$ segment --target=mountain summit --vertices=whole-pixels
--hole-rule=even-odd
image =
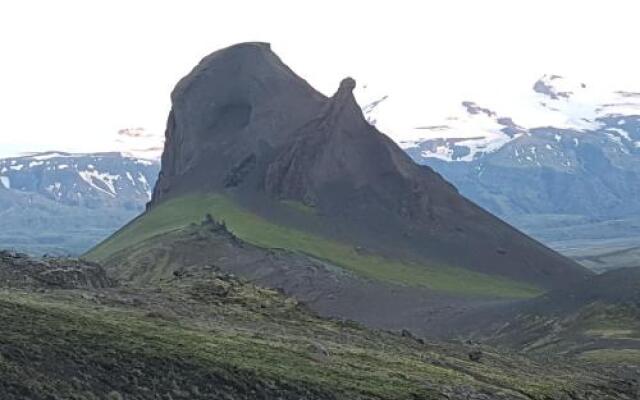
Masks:
[[[326,98],[290,70],[270,49],[270,45],[265,43],[245,43],[218,51],[203,59],[193,71],[178,83],[172,94],[172,106],[167,125],[165,149],[162,158],[162,172],[154,194],[152,204],[177,193],[195,189],[218,190],[235,185],[233,175],[244,175],[253,165],[252,158],[280,147],[289,140],[293,129],[301,126],[315,115],[316,111],[326,102]]]

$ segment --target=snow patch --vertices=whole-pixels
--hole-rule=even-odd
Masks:
[[[138,181],[143,185],[143,189],[145,190],[148,199],[151,199],[151,195],[152,195],[150,186],[145,176],[140,172],[138,174]]]
[[[435,151],[424,151],[421,153],[424,157],[440,159],[446,161],[451,161],[453,153],[453,149],[446,145],[439,145],[435,147]]]
[[[610,133],[607,133],[607,137],[612,141],[621,146],[623,145],[622,139],[618,136]]]
[[[108,173],[101,173],[95,170],[85,170],[83,171],[78,171],[78,173],[83,180],[88,184],[95,189],[108,195],[112,197],[116,197],[117,192],[116,191],[115,184],[118,179],[120,179],[120,175],[112,175]],[[96,182],[101,182],[106,188],[106,189],[96,184]]]
[[[11,185],[10,178],[5,176],[0,176],[0,182],[6,189],[10,189],[11,187]]]
[[[420,140],[413,140],[411,141],[402,141],[398,142],[399,147],[400,147],[404,150],[410,149],[413,148],[418,148],[421,142]]]
[[[498,117],[495,113],[482,111],[473,113],[467,112],[470,105],[466,102],[461,105],[465,111],[462,116],[448,119],[446,125],[439,125],[419,127],[414,129],[428,133],[422,139],[412,140],[401,142],[401,147],[405,149],[419,147],[419,144],[432,139],[444,142],[422,152],[423,157],[440,159],[446,161],[461,161],[470,162],[486,154],[496,151],[512,140],[523,135],[523,130],[511,121]],[[464,156],[454,158],[454,147],[466,147],[468,151]],[[474,110],[482,108],[473,103]]]
[[[627,131],[617,128],[608,128],[609,131],[612,131],[618,133],[619,136],[627,140],[628,141],[632,141]]]
[[[565,137],[570,144],[574,134],[601,132],[605,138],[607,131],[625,136],[620,131],[610,130],[612,125],[623,129],[640,116],[640,96],[632,96],[627,92],[615,91],[611,88],[588,85],[556,75],[544,75],[538,82],[538,88],[523,88],[521,95],[505,99],[493,99],[489,102],[467,102],[467,108],[452,114],[434,114],[434,118],[412,125],[416,128],[407,127],[405,118],[400,118],[403,108],[396,105],[396,96],[386,99],[383,107],[367,108],[370,118],[397,141],[403,149],[422,148],[422,156],[436,158],[448,161],[470,161],[496,150],[523,135],[532,134],[532,130],[540,127],[571,130],[572,136],[565,136],[560,132],[550,135],[560,144]],[[465,152],[456,151],[457,147],[466,147]],[[573,140],[577,147],[580,141]],[[458,154],[467,154],[461,158]]]
[[[52,193],[57,192],[55,191],[59,192],[61,188],[61,183],[59,182],[55,182],[55,183],[46,187],[46,190]]]

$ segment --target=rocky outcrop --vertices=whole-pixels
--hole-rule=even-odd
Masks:
[[[0,251],[0,288],[39,289],[76,289],[80,288],[89,289],[105,288],[115,286],[115,281],[107,277],[105,271],[97,264],[89,263],[76,259],[51,258],[35,259],[30,257],[25,254],[7,251]]]

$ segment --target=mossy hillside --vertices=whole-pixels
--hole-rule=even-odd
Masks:
[[[640,348],[640,309],[636,306],[629,304],[604,304],[600,302],[594,302],[583,309],[576,319],[578,322],[577,326],[586,336],[590,336],[595,338],[628,340],[637,342],[637,347]]]
[[[590,363],[610,365],[619,365],[623,364],[640,365],[640,349],[612,349],[599,349],[587,351],[581,354],[580,359],[586,362]]]
[[[423,265],[386,259],[382,257],[368,254],[361,254],[352,246],[285,226],[273,223],[241,208],[227,197],[219,195],[184,196],[159,205],[135,220],[85,255],[88,259],[103,262],[120,251],[156,236],[184,228],[190,224],[200,222],[208,213],[216,219],[224,221],[232,232],[244,241],[265,248],[282,248],[307,254],[322,259],[368,278],[402,285],[419,286],[450,293],[469,296],[484,296],[514,298],[527,298],[537,296],[542,292],[534,286],[500,277],[483,274],[452,266],[440,265]],[[299,212],[309,214],[309,210]]]
[[[3,345],[0,360],[0,385],[6,390],[28,393],[34,398],[43,393],[78,399],[102,398],[101,394],[114,391],[128,398],[151,398],[168,393],[173,398],[205,398],[232,392],[236,398],[325,398],[382,399],[435,398],[448,387],[463,387],[471,392],[500,393],[507,398],[547,398],[552,394],[573,390],[580,377],[569,370],[557,379],[527,359],[486,352],[482,363],[469,361],[463,349],[433,344],[421,344],[413,339],[363,329],[353,325],[324,320],[311,316],[291,301],[273,292],[242,285],[223,296],[194,299],[189,290],[165,288],[139,289],[128,292],[106,291],[96,296],[88,293],[18,294],[14,292],[0,292],[0,333]],[[572,384],[564,381],[570,375]]]
[[[501,331],[488,334],[485,338],[485,342],[505,348],[509,348],[527,354],[541,356],[549,354],[560,354],[567,357],[596,360],[601,353],[603,360],[613,359],[614,355],[619,354],[623,357],[640,349],[640,310],[637,305],[630,303],[609,303],[601,301],[594,301],[574,309],[558,311],[554,308],[538,308],[534,311],[525,309],[517,317],[510,320]]]

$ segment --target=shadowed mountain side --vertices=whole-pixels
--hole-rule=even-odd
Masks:
[[[367,277],[341,266],[300,253],[279,249],[265,249],[243,241],[227,230],[226,226],[210,220],[186,228],[159,235],[118,252],[108,260],[105,268],[117,278],[140,285],[154,284],[187,274],[191,276],[204,276],[212,269],[235,274],[264,286],[278,289],[302,302],[321,315],[357,321],[372,327],[396,330],[408,329],[417,334],[433,337],[456,327],[454,321],[470,319],[479,309],[505,303],[504,297],[518,297],[517,286],[511,287],[511,283],[480,275],[468,276],[443,275],[446,271],[427,277],[435,288],[418,284],[408,285]],[[416,283],[423,277],[416,273],[413,277]],[[449,282],[456,279],[461,281],[457,287]],[[521,295],[529,295],[523,287]],[[465,277],[469,282],[464,285]]]

